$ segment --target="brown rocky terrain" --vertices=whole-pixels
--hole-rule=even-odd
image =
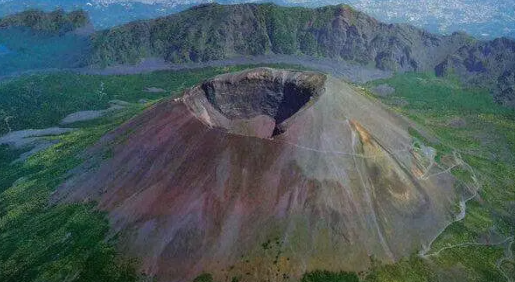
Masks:
[[[109,212],[113,235],[119,236],[119,247],[124,253],[140,258],[142,271],[160,281],[187,281],[206,271],[222,282],[235,277],[244,277],[244,281],[282,280],[293,281],[307,271],[318,269],[360,271],[369,267],[372,258],[385,262],[392,262],[423,248],[453,219],[452,209],[458,198],[454,189],[455,179],[448,173],[432,166],[434,151],[422,144],[414,145],[408,131],[410,124],[387,110],[349,85],[335,78],[317,73],[260,68],[237,73],[218,76],[186,91],[183,98],[161,102],[104,137],[89,153],[93,159],[107,149],[112,153],[112,158],[101,160],[98,165],[85,166],[56,191],[52,200],[61,202],[96,201],[99,209]]]

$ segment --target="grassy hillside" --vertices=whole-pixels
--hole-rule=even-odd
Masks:
[[[84,161],[76,154],[96,142],[100,136],[141,109],[133,108],[130,112],[105,120],[105,125],[97,127],[87,127],[68,135],[59,137],[62,143],[38,154],[25,163],[9,164],[9,161],[17,157],[6,155],[6,147],[1,147],[2,165],[0,180],[0,261],[0,281],[135,281],[136,275],[131,260],[117,256],[111,241],[104,241],[109,227],[103,214],[93,210],[91,205],[80,204],[52,206],[48,202],[48,196],[52,191],[64,178],[67,171]]]
[[[439,142],[428,142],[438,150],[438,160],[443,163],[452,152],[458,153],[464,161],[471,166],[476,176],[480,187],[479,194],[468,202],[465,218],[449,226],[434,243],[424,259],[414,256],[391,266],[379,266],[367,277],[366,281],[506,281],[506,275],[513,274],[513,257],[503,260],[504,251],[508,250],[515,234],[515,188],[512,183],[515,172],[515,111],[498,105],[493,100],[484,90],[467,88],[455,81],[435,77],[430,74],[416,74],[410,73],[371,83],[370,87],[386,83],[396,89],[395,93],[379,99],[401,114],[407,116],[421,124],[438,138]],[[460,179],[466,177],[462,171],[455,169],[451,171]],[[413,138],[424,138],[415,132]]]
[[[192,86],[203,80],[227,71],[245,68],[250,66],[237,66],[239,67],[211,68],[170,72],[171,71],[160,71],[149,74],[104,76],[100,75],[86,75],[69,72],[61,72],[42,74],[28,75],[6,81],[0,83],[0,135],[8,132],[8,125],[3,121],[6,116],[10,116],[9,123],[12,130],[18,130],[30,128],[43,128],[56,125],[68,114],[83,110],[92,110],[105,109],[109,107],[109,101],[116,99],[134,103],[141,99],[153,100],[178,94],[184,89]],[[151,87],[163,89],[164,92],[153,93],[145,92],[145,89]],[[276,65],[293,68],[301,68],[300,66],[286,65]]]
[[[5,116],[11,116],[10,125],[13,130],[29,128],[43,128],[58,124],[62,118],[71,113],[82,110],[108,109],[110,100],[119,99],[130,102],[136,102],[141,98],[155,99],[170,95],[172,91],[176,94],[182,89],[193,85],[204,78],[220,73],[221,69],[208,69],[203,71],[185,72],[156,72],[151,75],[111,76],[83,75],[66,72],[26,76],[0,84],[0,108]],[[144,93],[146,87],[155,87],[165,89],[165,93]],[[8,129],[6,123],[0,123],[0,133],[6,133]]]

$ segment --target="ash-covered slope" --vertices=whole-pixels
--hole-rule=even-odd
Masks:
[[[120,235],[120,250],[141,259],[143,271],[161,281],[188,281],[205,271],[221,281],[241,276],[244,281],[260,281],[278,278],[293,282],[306,271],[317,269],[362,271],[369,266],[371,257],[388,263],[421,249],[452,219],[452,206],[457,197],[454,187],[455,181],[451,175],[432,166],[432,149],[413,145],[407,123],[364,96],[342,81],[316,73],[298,72],[261,68],[238,73],[219,76],[187,91],[182,99],[162,102],[108,135],[92,151],[93,155],[112,149],[112,158],[72,178],[55,192],[54,200],[67,202],[96,200],[101,210],[108,211],[114,234]]]

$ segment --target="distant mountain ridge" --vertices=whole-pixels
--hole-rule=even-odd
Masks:
[[[347,5],[328,6],[319,8],[283,7],[272,4],[242,4],[232,5],[204,4],[176,14],[151,20],[137,21],[94,33],[88,43],[81,44],[88,53],[80,56],[81,64],[66,63],[69,65],[84,65],[84,61],[95,66],[105,66],[121,64],[134,64],[144,58],[157,57],[173,63],[204,62],[235,57],[274,54],[301,55],[342,60],[383,70],[396,71],[435,72],[438,76],[454,75],[470,86],[491,89],[496,102],[515,108],[515,41],[505,38],[488,41],[478,40],[464,33],[454,33],[448,36],[433,34],[406,24],[385,24]],[[66,13],[61,10],[47,13],[31,10],[0,19],[0,27],[26,26],[34,30],[59,34],[73,31],[78,32],[89,26],[89,32],[93,32],[87,13],[83,11]]]
[[[333,58],[351,61],[366,65],[371,64],[379,69],[401,71],[425,71],[435,67],[437,62],[473,39],[464,33],[456,33],[450,36],[438,36],[408,25],[392,24],[384,24],[365,14],[354,9],[347,5],[329,6],[314,9],[294,7],[283,7],[272,4],[245,4],[231,5],[205,4],[180,13],[152,20],[134,22],[97,33],[94,39],[95,51],[92,58],[92,63],[110,65],[136,62],[143,57],[157,56],[176,63],[205,61],[222,59],[237,55],[260,55],[269,53],[284,54],[298,54]]]
[[[312,8],[343,3],[348,4],[384,22],[391,23],[408,23],[435,33],[449,34],[455,31],[464,31],[478,38],[491,39],[503,36],[515,38],[515,16],[514,12],[515,5],[512,0],[415,0],[408,1],[396,0],[310,0],[216,0],[218,4],[258,3],[271,2],[283,6],[299,6]],[[150,19],[179,12],[196,5],[215,2],[211,0],[43,0],[0,0],[0,17],[30,9],[40,9],[46,11],[50,11],[61,8],[67,11],[82,9],[89,13],[93,24],[97,29],[103,29],[127,23],[135,20]]]
[[[350,61],[384,70],[401,71],[435,71],[439,75],[453,73],[472,86],[487,87],[493,91],[496,102],[515,107],[515,88],[509,74],[515,71],[515,61],[514,40],[504,38],[488,42],[477,40],[464,33],[457,33],[447,36],[433,34],[406,24],[385,24],[346,5],[328,6],[314,9],[295,7],[283,7],[272,4],[246,4],[230,5],[206,4],[172,15],[152,20],[138,21],[96,33],[93,40],[92,64],[105,65],[134,63],[145,57],[159,57],[175,63],[217,60],[243,55],[282,54],[304,55]]]
[[[94,31],[93,27],[86,12],[80,10],[68,13],[61,10],[50,12],[45,12],[37,10],[30,10],[0,19],[0,78],[29,71],[48,69],[63,69],[84,67],[89,63],[91,51],[91,40],[90,36]]]
[[[45,12],[38,10],[29,10],[2,18],[0,20],[0,28],[27,27],[37,31],[56,33],[64,33],[68,32],[91,25],[88,15],[85,11],[79,10],[67,13],[63,10],[59,9],[52,12]]]

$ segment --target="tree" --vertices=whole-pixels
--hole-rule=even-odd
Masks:
[[[4,122],[8,130],[8,133],[12,132],[12,129],[9,122],[14,118],[14,116],[10,116],[5,110],[0,110],[0,120],[1,118]]]

